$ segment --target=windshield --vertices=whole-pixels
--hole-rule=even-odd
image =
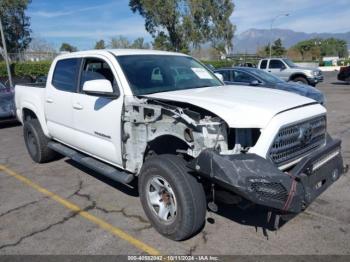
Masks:
[[[259,69],[250,69],[249,71],[256,76],[265,82],[276,83],[280,83],[285,81],[271,74]]]
[[[160,55],[128,55],[126,56],[117,56],[117,59],[128,81],[134,95],[143,95],[161,92],[189,89],[222,85],[221,81],[217,79],[215,75],[194,59],[186,56]]]
[[[298,66],[294,64],[294,62],[289,59],[283,59],[283,60],[288,66],[292,68],[296,68]]]

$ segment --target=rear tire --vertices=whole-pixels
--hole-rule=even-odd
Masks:
[[[30,156],[34,162],[39,163],[44,163],[53,160],[59,156],[55,151],[51,150],[48,146],[50,139],[46,137],[42,130],[40,123],[37,119],[32,119],[24,122],[23,132],[26,147]]]
[[[141,202],[144,210],[153,227],[161,234],[170,239],[178,241],[186,239],[197,233],[204,225],[206,212],[206,199],[203,187],[194,176],[189,173],[185,160],[175,155],[161,155],[148,158],[142,168],[139,178],[139,190]]]
[[[304,77],[297,77],[292,80],[292,81],[303,84],[308,85],[309,85],[309,84],[308,80]]]

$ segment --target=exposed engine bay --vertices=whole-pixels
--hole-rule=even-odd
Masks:
[[[123,126],[122,134],[124,167],[131,172],[138,173],[147,154],[153,141],[159,139],[169,137],[176,138],[179,148],[175,148],[178,153],[182,153],[190,157],[195,158],[205,149],[212,149],[223,155],[230,155],[243,153],[248,151],[250,147],[256,143],[260,133],[259,129],[230,129],[224,121],[214,114],[204,109],[188,104],[163,100],[146,98],[126,97],[124,104]]]

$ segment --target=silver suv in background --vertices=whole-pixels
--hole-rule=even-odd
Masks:
[[[318,83],[323,81],[323,76],[322,71],[316,68],[306,67],[300,67],[295,64],[290,60],[286,58],[268,58],[266,59],[261,59],[258,64],[258,68],[273,74],[277,76],[286,81],[292,81],[314,86]]]

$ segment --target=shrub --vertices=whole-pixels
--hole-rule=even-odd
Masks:
[[[208,65],[210,64],[211,65],[215,67],[216,68],[228,67],[232,67],[233,63],[233,61],[227,60],[219,60],[213,61],[207,60],[209,61],[201,61],[203,64]]]
[[[2,61],[1,63],[0,61],[0,77],[7,77],[7,72],[6,63]]]
[[[29,76],[32,78],[39,76],[47,75],[50,68],[51,62],[47,61],[41,61],[39,62],[26,62],[16,63],[14,67],[14,75],[20,77]]]
[[[37,62],[15,62],[11,64],[11,71],[14,77],[28,77],[35,78],[39,76],[47,75],[50,67],[51,63],[50,61],[41,61]],[[7,73],[6,64],[4,61],[0,62],[0,77],[7,77]]]

